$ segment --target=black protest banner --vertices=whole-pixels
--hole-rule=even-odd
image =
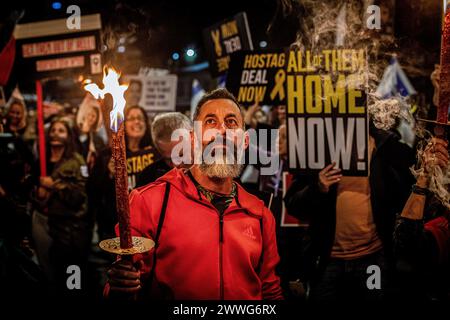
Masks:
[[[127,163],[128,185],[129,190],[134,189],[136,185],[136,180],[138,176],[146,167],[150,165],[156,161],[156,150],[152,147],[145,148],[147,149],[134,152],[128,152],[126,158]]]
[[[211,74],[215,77],[225,74],[229,68],[230,56],[233,52],[244,50],[253,50],[253,46],[250,31],[248,25],[247,17],[245,12],[242,12],[229,19],[224,20],[210,27],[203,30],[203,35],[205,47],[209,62]]]
[[[342,49],[333,49],[314,54],[309,51],[290,51],[286,64],[288,154],[289,166],[290,171],[302,173],[316,173],[334,161],[337,167],[342,169],[344,175],[353,176],[368,176],[368,126],[365,87],[365,76],[367,68],[366,54],[364,50]]]
[[[17,25],[14,34],[17,40],[18,56],[17,63],[19,66],[19,71],[29,75],[34,80],[57,77],[72,77],[92,75],[102,73],[102,64],[101,60],[100,47],[101,18],[99,14],[80,16],[80,23],[79,28],[69,28],[67,19],[60,19],[35,22]]]
[[[242,105],[248,106],[257,102],[260,104],[275,105],[285,104],[286,95],[285,84],[285,79],[286,75],[285,68],[287,53],[281,50],[272,52],[264,51],[248,51],[238,52],[232,55],[229,71],[227,77],[226,86],[229,91],[233,93]]]

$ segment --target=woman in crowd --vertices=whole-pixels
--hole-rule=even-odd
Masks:
[[[148,117],[146,111],[141,107],[136,105],[130,107],[126,109],[125,114],[125,137],[127,149],[127,152],[135,152],[146,149],[153,149],[151,138],[151,132]]]
[[[39,185],[36,192],[36,209],[33,218],[33,237],[36,244],[37,254],[40,262],[49,277],[50,281],[54,282],[58,290],[67,290],[66,282],[67,278],[67,268],[71,265],[77,265],[85,272],[91,237],[91,224],[87,215],[87,200],[85,188],[88,171],[82,156],[75,152],[74,134],[68,123],[60,119],[56,119],[50,125],[47,143],[47,176],[40,178]]]
[[[18,99],[14,99],[11,103],[6,114],[6,121],[4,129],[4,132],[12,133],[16,135],[21,136],[25,133],[27,126],[27,111],[25,105],[23,101]]]
[[[89,169],[92,170],[99,152],[105,147],[104,142],[97,133],[99,127],[100,121],[100,111],[98,107],[94,105],[90,105],[83,113],[78,115],[77,120],[78,150],[85,160],[87,164]]]
[[[125,109],[125,137],[127,158],[128,184],[130,190],[134,188],[136,183],[136,178],[139,173],[156,160],[156,151],[153,147],[151,141],[151,132],[147,114],[143,108],[139,106],[132,106]],[[115,197],[114,176],[114,165],[110,149],[106,149],[101,155],[101,159],[96,166],[95,173],[96,171],[98,179],[96,182],[97,190],[101,191],[100,208],[97,212],[97,220],[99,237],[102,239],[114,237],[114,227],[117,222]]]

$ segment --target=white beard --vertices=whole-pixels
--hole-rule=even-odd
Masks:
[[[243,164],[236,160],[238,155],[234,154],[228,154],[233,151],[226,151],[220,150],[224,153],[216,154],[208,158],[207,161],[203,161],[199,166],[200,171],[207,176],[211,178],[235,178],[239,176],[244,166]]]
[[[207,164],[203,163],[199,165],[200,171],[207,176],[211,178],[221,178],[221,179],[230,177],[235,178],[239,176],[243,168],[243,164],[216,164],[218,163],[211,164]]]

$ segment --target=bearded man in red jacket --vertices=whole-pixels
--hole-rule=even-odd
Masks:
[[[245,191],[234,179],[239,176],[242,168],[236,152],[231,152],[233,161],[229,162],[230,149],[235,150],[242,146],[247,147],[249,142],[245,131],[241,107],[233,95],[224,89],[217,89],[207,94],[199,101],[193,118],[201,128],[203,133],[198,145],[203,157],[188,170],[175,168],[153,183],[134,190],[130,196],[131,225],[134,235],[154,239],[157,247],[147,254],[134,256],[133,263],[122,260],[115,262],[108,272],[108,282],[104,292],[109,296],[127,294],[169,299],[220,300],[283,299],[279,278],[274,272],[279,260],[276,241],[274,217],[261,200]],[[191,145],[195,148],[195,134],[191,131]],[[205,154],[212,156],[216,161],[205,161]]]

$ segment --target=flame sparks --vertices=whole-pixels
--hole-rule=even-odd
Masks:
[[[120,126],[124,119],[124,110],[126,103],[124,93],[127,89],[129,85],[120,85],[119,81],[120,75],[115,69],[110,67],[108,68],[104,68],[103,77],[102,81],[104,86],[101,90],[96,83],[90,83],[85,86],[84,89],[89,92],[97,99],[104,99],[105,95],[109,93],[113,99],[113,107],[110,116],[111,130],[116,133],[117,133]]]

